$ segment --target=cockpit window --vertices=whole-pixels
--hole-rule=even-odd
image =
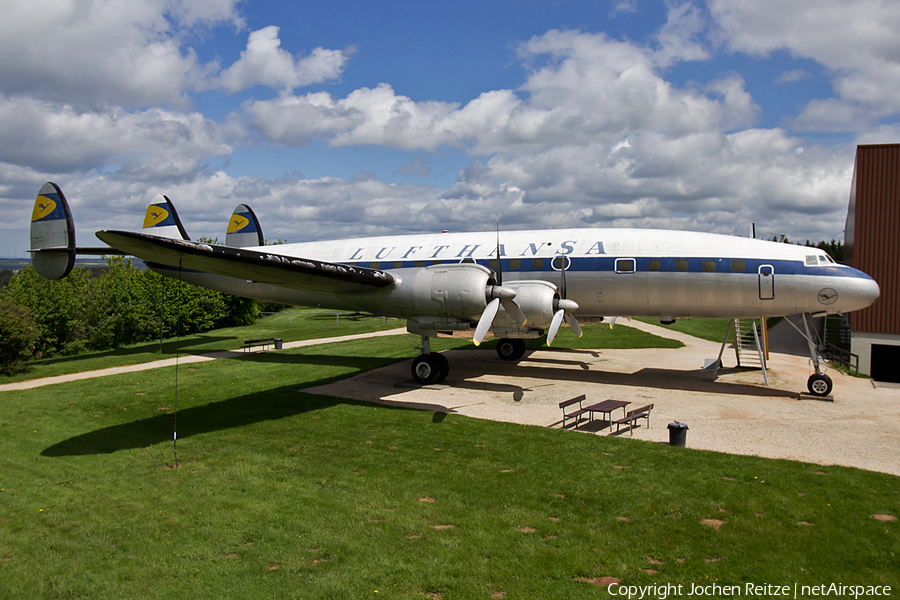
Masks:
[[[818,263],[818,259],[816,255],[807,255],[805,259],[805,262],[806,266],[816,266]]]
[[[822,265],[827,265],[833,262],[830,256],[826,255],[821,255],[817,258],[819,258],[819,264]]]

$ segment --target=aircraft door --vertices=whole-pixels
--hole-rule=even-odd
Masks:
[[[761,265],[758,270],[759,284],[759,298],[762,300],[771,300],[775,298],[774,281],[774,267],[771,265]]]

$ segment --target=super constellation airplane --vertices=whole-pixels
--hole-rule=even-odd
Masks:
[[[53,182],[42,186],[35,204],[31,228],[32,261],[37,271],[47,278],[62,278],[71,270],[76,254],[129,254],[142,258],[148,267],[164,275],[231,294],[287,304],[357,311],[406,319],[408,332],[422,336],[422,354],[413,361],[412,375],[419,383],[434,383],[446,377],[450,368],[443,354],[429,352],[429,337],[456,331],[474,332],[474,342],[479,345],[489,332],[501,339],[496,349],[501,359],[517,360],[524,354],[524,339],[545,336],[551,345],[564,319],[579,337],[582,323],[597,322],[612,315],[654,317],[667,324],[680,317],[756,318],[794,314],[819,315],[857,310],[871,305],[881,293],[876,282],[863,272],[835,263],[825,252],[812,248],[723,235],[679,231],[590,228],[504,232],[502,242],[494,231],[391,236],[266,246],[256,217],[248,207],[240,204],[229,222],[225,246],[190,242],[170,200],[159,194],[146,212],[143,233],[99,230],[96,234],[109,248],[77,248],[73,220],[63,192]],[[826,396],[833,386],[809,343],[816,372],[807,384],[812,393]]]

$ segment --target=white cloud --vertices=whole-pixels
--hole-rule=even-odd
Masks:
[[[234,7],[237,0],[140,0],[125,2],[97,2],[86,0],[57,0],[49,1],[13,0],[4,4],[3,17],[0,22],[0,90],[10,95],[25,94],[52,101],[87,104],[112,103],[127,106],[144,106],[167,102],[176,106],[186,106],[185,90],[193,88],[217,68],[216,64],[200,64],[194,50],[181,48],[184,28],[229,23],[240,26],[242,22]]]
[[[794,83],[810,77],[810,75],[805,69],[796,69],[782,73],[776,80],[777,83]]]
[[[527,151],[563,144],[618,140],[624,135],[647,130],[667,130],[678,136],[744,124],[754,121],[757,110],[739,78],[733,77],[710,86],[712,96],[721,96],[721,101],[701,93],[677,88],[658,75],[652,51],[627,42],[611,40],[602,34],[585,34],[569,31],[550,31],[523,44],[518,51],[525,62],[548,59],[550,63],[533,70],[520,90],[525,98],[510,90],[487,91],[461,108],[458,104],[434,101],[417,102],[398,94],[387,84],[356,90],[341,100],[323,92],[298,97],[287,95],[271,100],[253,102],[244,107],[252,122],[268,139],[289,144],[304,144],[316,137],[328,139],[332,145],[374,144],[409,150],[434,150],[443,145],[469,146],[475,155],[514,150]]]
[[[870,121],[900,111],[900,38],[895,34],[900,28],[900,4],[891,0],[796,0],[788,3],[778,0],[708,0],[709,10],[722,30],[723,39],[730,50],[764,56],[783,48],[795,56],[813,59],[830,70],[833,84],[841,106],[830,104],[843,115],[837,119],[821,111],[821,107],[809,106],[800,120],[806,127],[815,127],[820,117],[822,129],[834,129],[841,122],[846,127],[856,127],[862,114]],[[857,114],[853,119],[845,115],[855,107]]]
[[[0,97],[0,161],[54,173],[112,169],[117,163],[121,173],[137,179],[164,177],[174,178],[186,176],[196,170],[202,162],[213,156],[230,154],[234,148],[232,141],[241,135],[241,129],[211,122],[198,113],[182,113],[156,108],[130,113],[120,108],[112,107],[103,111],[87,110],[25,97]]]
[[[669,6],[667,22],[656,36],[657,41],[660,45],[660,49],[655,53],[655,59],[660,66],[669,66],[680,61],[696,61],[709,59],[710,55],[699,39],[700,35],[705,32],[707,25],[699,10],[690,3]]]
[[[849,149],[809,146],[786,130],[755,128],[761,112],[740,76],[726,73],[699,84],[680,87],[667,78],[667,69],[684,61],[708,59],[701,13],[689,4],[669,4],[667,24],[645,45],[596,33],[552,30],[521,43],[516,49],[528,72],[520,88],[490,90],[463,104],[435,100],[415,101],[387,83],[359,88],[341,98],[325,92],[294,95],[295,87],[339,79],[348,60],[347,53],[319,48],[302,57],[282,49],[276,26],[251,32],[242,57],[220,73],[218,63],[203,65],[185,43],[185,29],[224,23],[242,25],[230,0],[148,0],[121,4],[60,2],[44,9],[47,25],[38,26],[40,12],[23,3],[13,5],[14,26],[0,21],[0,51],[11,58],[0,64],[0,207],[27,236],[28,199],[47,178],[60,182],[72,202],[82,241],[99,227],[137,228],[146,202],[159,191],[172,197],[192,235],[222,236],[225,220],[236,203],[248,202],[261,218],[267,237],[297,241],[415,231],[491,229],[497,214],[505,227],[594,226],[671,227],[741,233],[755,220],[761,230],[784,232],[794,238],[832,236],[843,226],[853,160]],[[319,141],[335,146],[376,146],[438,154],[447,146],[459,148],[473,159],[450,189],[384,183],[364,173],[352,180],[237,177],[209,170],[210,157],[225,156],[249,141],[246,125],[266,141],[294,146]],[[891,109],[890,83],[879,82],[863,67],[846,67],[818,45],[816,34],[771,24],[770,16],[749,3],[726,8],[715,0],[710,4],[733,51],[763,54],[782,47],[832,68],[836,83],[860,84],[854,92],[808,104],[795,126],[838,130],[856,127]],[[271,100],[249,100],[221,123],[186,108],[192,89],[242,91],[260,84],[281,92]],[[426,172],[432,161],[418,154],[399,172]],[[31,43],[19,29],[30,27],[49,32],[45,45]],[[890,52],[874,44],[866,56],[889,60]],[[815,19],[790,5],[789,17]],[[895,128],[882,127],[877,134],[895,137]]]
[[[310,55],[296,59],[288,52],[280,47],[281,43],[278,37],[278,26],[269,26],[250,33],[246,49],[241,54],[239,60],[220,73],[219,84],[230,92],[241,91],[257,85],[262,85],[291,92],[294,88],[336,79],[340,76],[347,59],[342,51],[315,48]]]

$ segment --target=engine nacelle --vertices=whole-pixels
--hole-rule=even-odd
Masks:
[[[512,289],[516,291],[515,303],[519,306],[527,318],[527,327],[541,329],[549,327],[556,307],[555,300],[558,296],[557,288],[554,284],[536,279],[535,281],[518,281],[504,282],[503,287]],[[508,326],[516,326],[514,319],[504,311],[503,310],[495,321],[495,325],[500,325],[502,318],[508,319]]]
[[[381,310],[386,314],[415,318],[427,316],[437,321],[477,321],[487,306],[486,290],[493,273],[485,267],[472,263],[434,265],[404,273],[399,283],[384,296]]]

